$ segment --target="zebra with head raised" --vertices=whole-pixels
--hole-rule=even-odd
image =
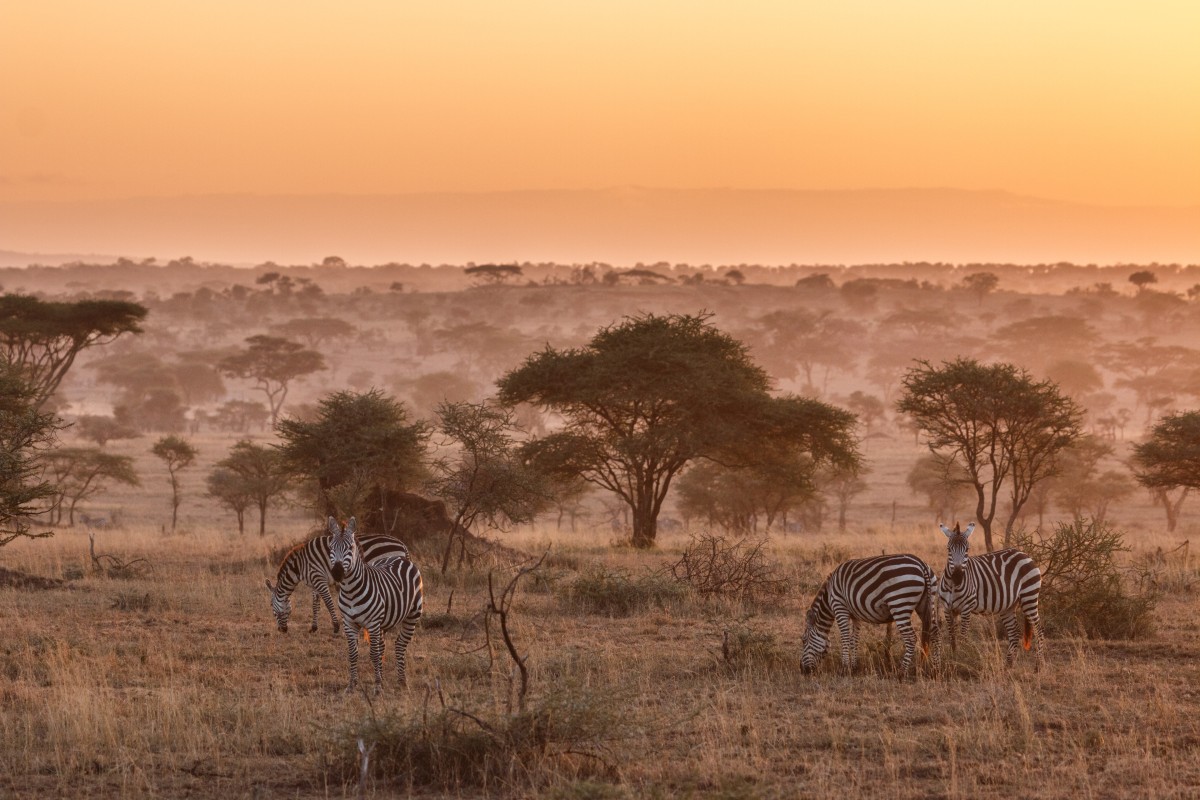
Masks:
[[[339,589],[338,605],[349,650],[350,679],[346,692],[352,692],[357,685],[358,673],[358,636],[360,630],[367,631],[375,677],[375,693],[380,694],[382,687],[382,658],[385,632],[397,628],[395,652],[400,684],[405,684],[405,651],[422,614],[423,588],[420,571],[408,558],[387,558],[371,563],[365,561],[361,548],[355,537],[356,521],[354,517],[343,527],[331,516],[328,521],[330,535],[329,560],[331,577]]]
[[[330,589],[329,536],[319,536],[296,546],[286,554],[278,569],[275,584],[267,578],[266,585],[271,594],[272,608],[279,632],[286,633],[291,612],[291,595],[299,583],[307,584],[313,591],[313,613],[310,632],[318,631],[319,604],[322,600],[332,620],[334,636],[340,629]],[[408,548],[399,540],[385,535],[365,535],[358,538],[364,557],[368,562],[390,557],[409,558]]]
[[[1012,548],[970,556],[968,540],[976,525],[971,522],[963,532],[956,523],[955,530],[939,525],[948,540],[947,564],[939,584],[939,595],[949,614],[948,625],[952,650],[956,650],[958,633],[966,634],[972,613],[1002,615],[1008,639],[1007,662],[1013,664],[1020,643],[1028,650],[1033,642],[1039,670],[1044,662],[1042,641],[1043,633],[1038,608],[1041,583],[1041,571],[1030,556],[1018,549]],[[1017,620],[1018,611],[1022,617],[1023,631],[1018,633]],[[955,616],[959,619],[960,630],[955,627]]]
[[[927,654],[930,642],[938,642],[935,633],[938,626],[936,592],[936,577],[930,567],[916,555],[894,554],[847,561],[835,568],[818,591],[807,613],[801,662],[804,671],[811,671],[828,647],[830,629],[835,622],[840,634],[843,666],[848,670],[854,669],[857,658],[858,627],[861,622],[880,624],[894,623],[905,645],[901,676],[907,676],[915,661],[916,639],[910,616],[915,610],[922,621],[921,649]]]

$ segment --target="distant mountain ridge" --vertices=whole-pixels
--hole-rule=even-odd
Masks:
[[[311,263],[336,254],[353,263],[607,262],[616,265],[659,262],[710,264],[870,263],[914,261],[1047,263],[1200,263],[1200,207],[1103,207],[1052,201],[1002,192],[947,189],[895,189],[828,191],[711,189],[680,190],[628,187],[602,190],[287,196],[213,195],[38,203],[0,203],[0,246],[25,253],[101,252],[165,260],[183,255],[229,263]]]

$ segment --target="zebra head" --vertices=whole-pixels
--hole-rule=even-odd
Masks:
[[[977,525],[973,522],[967,526],[965,531],[961,530],[957,522],[953,531],[944,525],[939,526],[948,540],[947,549],[948,556],[944,575],[951,586],[957,587],[963,579],[965,566],[969,555],[969,537]]]
[[[356,529],[356,520],[353,516],[343,528],[334,517],[330,516],[328,520],[328,528],[330,535],[330,575],[334,584],[339,584],[356,569],[360,559],[360,555],[355,537]]]
[[[283,633],[287,633],[287,626],[291,611],[291,606],[290,595],[285,594],[272,584],[270,580],[266,578],[266,585],[271,593],[271,598],[272,608],[277,624],[278,630]]]
[[[819,597],[809,609],[806,615],[806,626],[802,639],[802,645],[801,668],[806,673],[811,672],[828,648],[828,622],[822,623],[821,614],[818,607]]]

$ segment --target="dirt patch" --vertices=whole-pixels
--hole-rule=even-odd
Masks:
[[[0,567],[0,589],[4,587],[31,590],[42,590],[58,588],[62,588],[65,584],[64,580],[43,577],[10,570]]]

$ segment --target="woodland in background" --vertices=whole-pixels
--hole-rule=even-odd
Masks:
[[[400,401],[414,420],[432,420],[442,402],[480,402],[494,394],[497,380],[537,350],[580,348],[600,329],[638,313],[682,314],[711,313],[713,325],[748,346],[750,355],[767,372],[777,389],[847,409],[859,417],[865,469],[859,476],[828,481],[789,517],[706,505],[679,483],[664,524],[698,516],[733,529],[815,530],[835,516],[842,527],[852,505],[874,505],[873,519],[949,519],[972,514],[973,502],[947,476],[947,466],[917,451],[902,469],[908,496],[872,496],[875,441],[918,441],[918,430],[895,410],[902,377],[918,358],[935,364],[961,357],[1024,367],[1035,379],[1051,379],[1084,409],[1087,437],[1066,455],[1062,477],[1044,482],[1022,511],[1030,527],[1051,519],[1118,517],[1125,500],[1144,497],[1126,462],[1130,446],[1164,415],[1200,405],[1200,316],[1200,266],[940,264],[763,267],[651,264],[620,270],[609,265],[494,264],[460,267],[420,265],[351,266],[333,255],[318,265],[285,267],[270,263],[250,269],[177,260],[0,270],[3,291],[59,301],[94,299],[134,301],[150,309],[141,334],[82,352],[50,406],[76,427],[72,433],[102,444],[133,436],[202,435],[274,441],[272,425],[279,417],[312,420],[321,399],[339,390],[380,390]],[[558,521],[581,519],[629,524],[609,499],[596,494],[559,505]],[[1188,489],[1152,492],[1173,531]],[[556,421],[524,407],[515,422],[528,433],[543,435]],[[253,367],[255,349],[263,350],[259,366],[301,359],[295,370],[271,380]]]

